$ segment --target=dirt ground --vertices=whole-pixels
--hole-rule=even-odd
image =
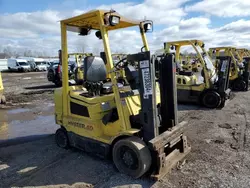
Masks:
[[[2,73],[2,74],[4,85],[6,96],[6,98],[8,102],[7,106],[27,104],[32,104],[43,101],[52,101],[53,99],[53,92],[56,87],[53,83],[47,81],[47,72],[37,72],[21,73],[17,73],[13,72],[15,73]]]
[[[196,106],[184,105],[179,105],[179,116],[181,120],[188,121],[187,134],[192,147],[192,151],[187,158],[186,164],[180,169],[174,169],[159,181],[155,182],[145,178],[135,180],[116,171],[111,161],[103,160],[89,155],[76,149],[65,150],[57,147],[54,141],[53,133],[57,127],[54,122],[53,111],[53,94],[54,86],[46,81],[46,73],[31,73],[25,74],[11,73],[4,73],[3,77],[9,109],[0,109],[0,187],[80,187],[98,187],[102,188],[117,187],[150,187],[159,188],[163,187],[170,188],[189,188],[215,187],[250,188],[250,92],[237,93],[234,99],[228,103],[224,109],[220,110],[206,110]],[[9,128],[8,136],[5,138],[1,137],[1,129],[6,130],[3,122],[7,122]],[[38,137],[37,130],[44,135]],[[11,138],[16,138],[10,142]],[[22,139],[27,137],[31,139]]]

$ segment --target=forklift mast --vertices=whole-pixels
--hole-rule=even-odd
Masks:
[[[141,105],[140,118],[143,125],[143,135],[144,141],[148,142],[149,141],[164,132],[171,129],[178,124],[177,111],[177,91],[175,79],[175,66],[173,54],[163,55],[159,61],[157,61],[159,68],[159,82],[156,81],[155,70],[155,63],[156,59],[154,55],[151,60],[150,56],[150,52],[143,52],[141,53],[127,56],[128,62],[138,62],[139,68],[139,78],[140,82],[139,88],[141,101]],[[157,83],[160,88],[160,104],[156,104],[157,91]]]
[[[176,90],[175,71],[174,54],[163,54],[157,61],[155,56],[150,57],[150,52],[142,52],[142,53],[130,55],[127,56],[127,62],[138,63],[139,81],[138,89],[140,94],[141,108],[139,115],[140,117],[140,122],[142,126],[142,135],[143,139],[146,143],[151,151],[152,155],[153,167],[152,171],[154,171],[152,177],[157,179],[170,170],[177,163],[174,161],[180,161],[190,152],[191,148],[187,142],[187,138],[184,134],[184,132],[187,122],[178,123],[177,114],[177,99]],[[156,79],[155,63],[159,63],[159,80]]]
[[[218,63],[218,81],[217,83],[218,91],[220,94],[225,92],[229,87],[229,77],[231,64],[232,58],[229,56],[220,56],[216,58],[219,62]]]
[[[243,78],[246,83],[246,92],[249,88],[249,84],[250,74],[250,57],[244,57],[243,60],[244,65]]]
[[[177,97],[176,76],[176,63],[174,63],[174,55],[172,54],[167,54],[160,60],[159,65],[159,81],[160,85],[161,101],[160,109],[161,115],[161,122],[160,133],[161,133],[168,130],[172,128],[178,124],[177,109]]]
[[[137,89],[139,89],[141,103],[140,120],[141,123],[143,127],[143,138],[145,142],[149,142],[152,139],[159,135],[158,126],[159,128],[159,121],[157,120],[158,114],[157,116],[157,111],[155,87],[155,83],[154,68],[152,64],[150,56],[150,52],[148,51],[149,52],[144,52],[137,54],[128,55],[127,57],[127,61],[130,62],[138,62],[139,67],[139,83],[140,83]]]

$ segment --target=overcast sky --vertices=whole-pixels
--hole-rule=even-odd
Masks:
[[[7,47],[10,47],[20,51],[25,50],[32,50],[44,52],[49,55],[56,55],[60,45],[60,33],[59,20],[75,15],[81,14],[92,9],[102,8],[103,9],[114,9],[121,14],[130,18],[139,19],[150,19],[154,21],[154,32],[147,34],[150,47],[152,51],[162,48],[164,42],[183,39],[200,39],[205,41],[207,47],[227,45],[250,48],[250,0],[152,0],[147,0],[143,1],[139,0],[130,1],[122,0],[106,0],[104,1],[96,0],[5,0],[0,0],[0,51]],[[117,30],[109,35],[113,52],[122,52],[129,53],[138,52],[142,46],[139,33],[138,28],[133,28],[122,31]],[[80,37],[75,34],[71,34],[69,40],[69,51],[74,52],[84,50],[89,52],[94,51],[100,51],[102,45],[93,35],[85,37]]]

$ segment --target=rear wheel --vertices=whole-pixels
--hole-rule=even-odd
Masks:
[[[222,99],[221,101],[221,97],[220,94],[215,91],[209,91],[205,93],[202,98],[202,102],[205,107],[211,108],[215,108],[219,107],[219,104],[220,106]]]
[[[244,91],[245,90],[247,86],[245,81],[243,80],[238,80],[234,82],[233,86],[233,90],[238,91]]]
[[[67,134],[67,131],[61,128],[60,128],[56,131],[55,136],[55,140],[57,145],[62,148],[68,149],[69,147],[69,142]]]
[[[115,165],[120,172],[133,177],[135,178],[139,178],[140,177],[148,171],[151,165],[151,155],[149,150],[146,145],[140,138],[136,137],[131,137],[124,139],[120,140],[114,145],[112,153],[113,155],[113,160]]]

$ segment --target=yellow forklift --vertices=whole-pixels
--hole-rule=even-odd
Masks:
[[[236,50],[239,55],[240,60],[243,61],[243,58],[246,57],[250,57],[250,51],[248,49],[244,48],[237,48]]]
[[[249,60],[250,54],[250,50],[249,50],[245,48],[239,48],[235,50],[237,51],[240,61],[243,63],[244,67],[244,71],[245,77],[249,76],[249,80],[250,78],[250,76],[247,74],[249,74],[250,70]],[[249,86],[249,81],[248,84],[246,84],[248,88]],[[247,90],[249,88],[245,89]]]
[[[4,90],[2,78],[1,73],[0,71],[0,104],[5,104],[6,103],[6,99],[4,95]]]
[[[66,148],[72,146],[105,158],[110,157],[119,171],[135,178],[139,178],[145,174],[149,174],[154,178],[158,179],[167,172],[186,156],[190,152],[190,147],[187,142],[187,138],[184,133],[185,122],[178,123],[176,98],[174,66],[173,58],[171,54],[166,54],[160,63],[160,87],[154,76],[154,58],[151,57],[146,37],[146,32],[152,31],[152,21],[133,21],[122,16],[113,10],[109,11],[101,10],[94,10],[83,14],[61,21],[62,57],[62,76],[63,80],[62,87],[55,90],[55,115],[56,123],[62,127],[56,131],[55,138],[56,142],[59,147]],[[68,86],[68,71],[67,34],[67,30],[74,31],[83,36],[87,36],[90,31],[95,31],[96,37],[103,42],[105,58],[94,56],[88,56],[84,58],[84,85]],[[109,43],[109,37],[108,33],[112,31],[136,26],[139,28],[143,45],[141,52],[133,54],[127,55],[126,61],[123,59],[114,66]],[[116,74],[121,69],[125,69],[127,85],[118,83]]]
[[[209,53],[211,58],[215,59],[215,64],[216,68],[218,67],[218,63],[220,63],[220,61],[217,61],[217,58],[221,56],[230,56],[232,61],[230,69],[229,83],[230,89],[231,87],[233,91],[248,91],[249,73],[249,58],[245,56],[243,57],[239,54],[235,47],[214,47],[209,49]]]
[[[225,103],[230,97],[231,90],[228,88],[229,84],[229,69],[231,61],[230,57],[226,56],[224,57],[220,57],[220,61],[223,62],[217,74],[213,64],[207,52],[204,48],[204,44],[203,41],[197,40],[184,40],[182,41],[178,41],[168,42],[164,43],[164,48],[166,53],[173,53],[175,56],[175,61],[177,65],[178,69],[177,74],[177,94],[178,102],[185,102],[198,103],[208,108],[220,108],[224,107]],[[201,64],[197,71],[183,70],[181,66],[180,57],[180,52],[182,47],[193,49],[196,53],[196,58],[194,58],[192,63]]]

